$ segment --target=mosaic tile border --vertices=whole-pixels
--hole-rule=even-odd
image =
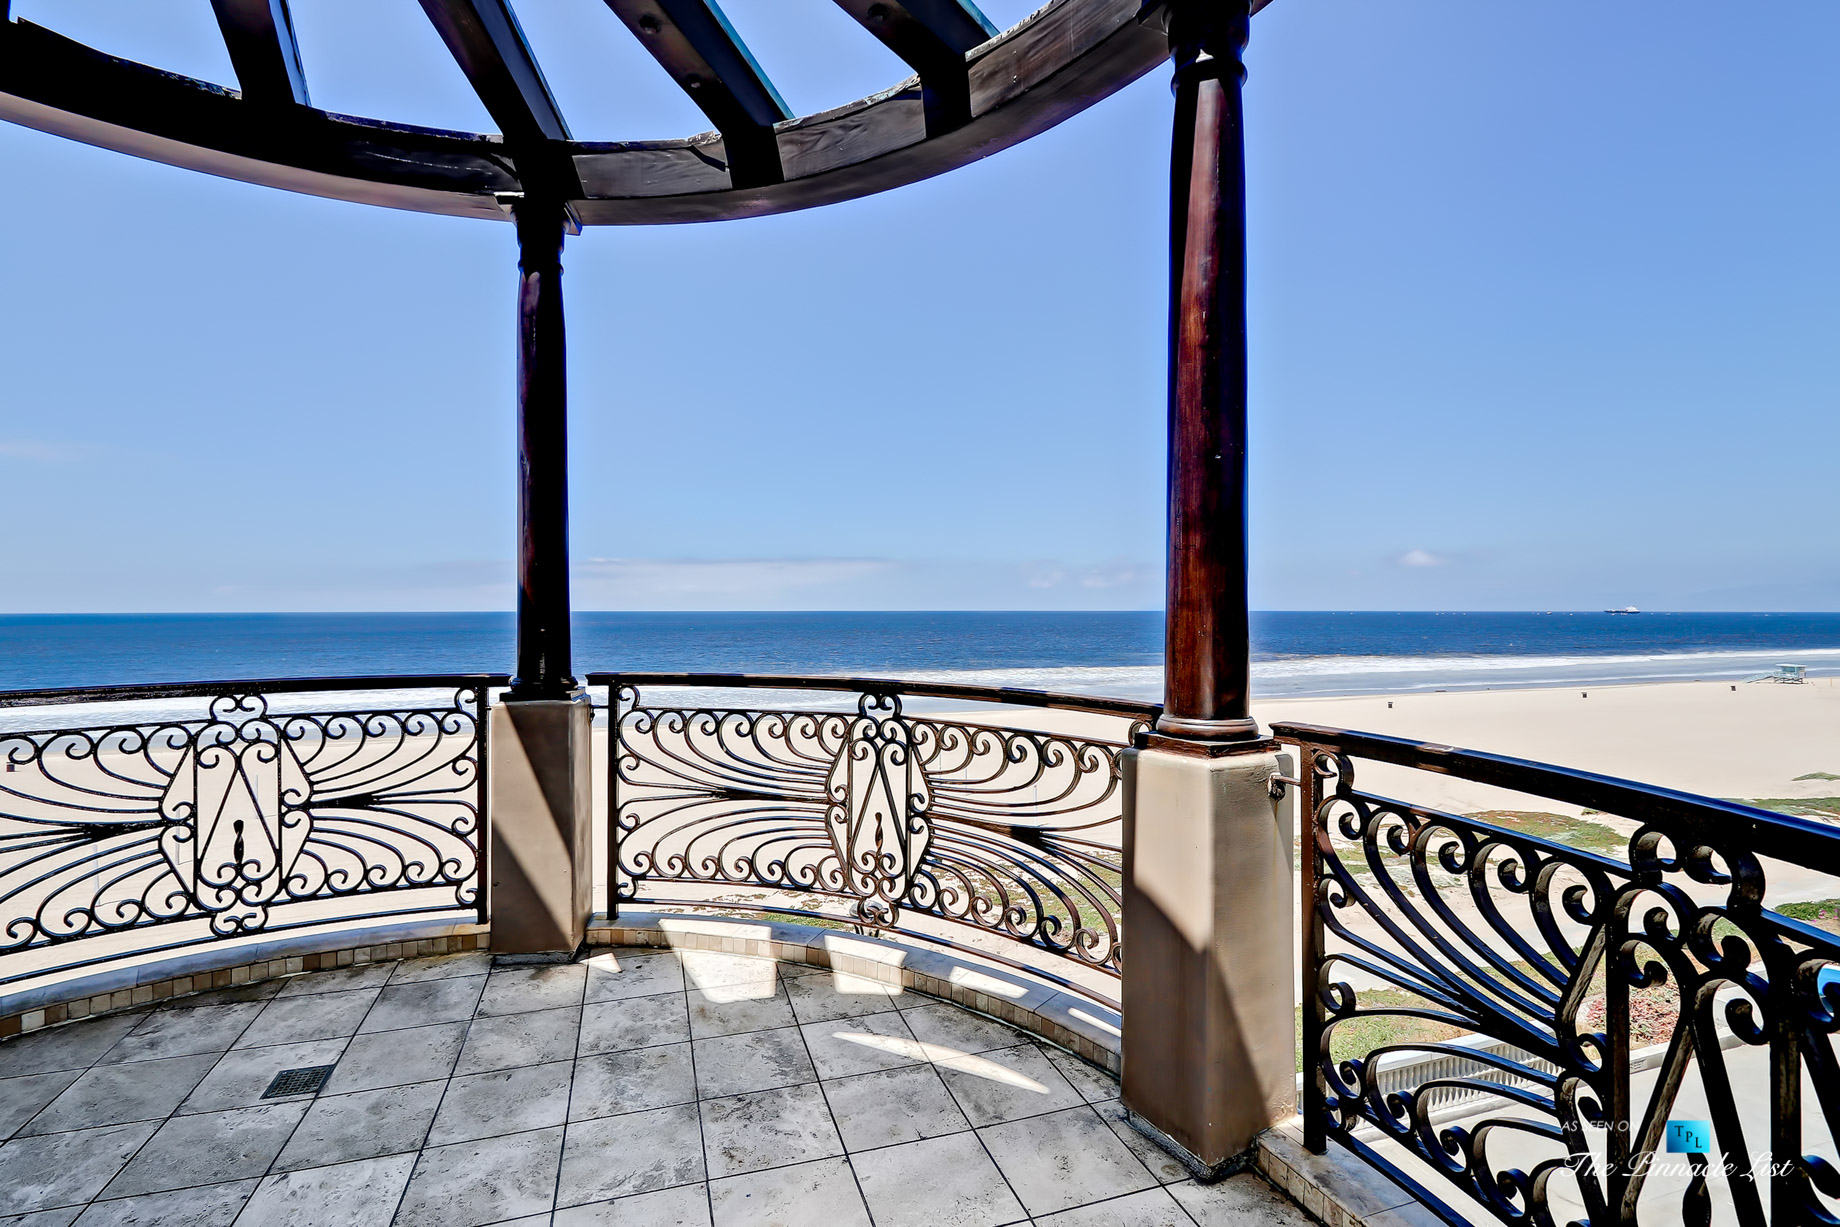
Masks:
[[[0,1015],[0,1040],[79,1019],[133,1009],[159,1001],[302,973],[428,955],[447,954],[486,949],[490,932],[483,929],[473,932],[342,947],[251,961],[225,968],[170,975],[110,991],[83,993],[69,1000]],[[330,941],[352,941],[352,933],[334,935]]]

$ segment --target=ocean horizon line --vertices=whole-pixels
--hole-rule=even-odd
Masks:
[[[1651,617],[1502,611],[1261,611],[1251,619],[1254,695],[1273,697],[1744,678],[1790,662],[1817,676],[1840,673],[1840,614],[1664,612]],[[575,670],[905,677],[1154,699],[1161,691],[1164,619],[1155,611],[811,611],[685,612],[577,611],[571,621]],[[236,679],[509,672],[514,662],[513,620],[509,613],[0,615],[0,690]]]
[[[727,616],[791,617],[845,615],[1045,615],[1071,618],[1163,614],[1163,607],[1106,609],[990,608],[953,608],[857,609],[840,607],[820,609],[574,609],[570,617],[615,615],[640,617]],[[516,611],[496,609],[340,610],[287,609],[283,610],[93,610],[0,612],[0,620],[95,618],[202,618],[225,619],[269,617],[484,617],[514,619]],[[1252,616],[1296,614],[1324,615],[1523,616],[1632,615],[1630,608],[1606,608],[1370,609],[1292,607],[1251,609]],[[1634,608],[1634,615],[1675,616],[1723,615],[1764,617],[1840,615],[1840,609],[1829,610],[1682,608]]]

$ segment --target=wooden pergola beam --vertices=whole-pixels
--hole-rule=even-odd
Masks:
[[[714,0],[605,0],[608,6],[723,135],[733,187],[744,188],[783,182],[784,174],[773,126],[792,116],[782,99]]]
[[[229,89],[110,56],[22,19],[0,26],[0,119],[126,154],[248,182],[359,203],[505,221],[494,197],[522,189],[499,138],[336,116],[310,108],[290,108],[282,124],[274,108],[258,106]]]
[[[0,119],[126,154],[256,184],[368,204],[507,222],[504,205],[520,192],[560,197],[581,225],[671,224],[768,215],[850,200],[951,171],[1043,132],[1167,61],[1170,44],[1160,21],[1146,18],[1141,0],[1055,0],[1027,20],[967,52],[971,120],[942,132],[911,78],[848,104],[755,129],[772,139],[784,180],[748,182],[719,131],[661,140],[589,141],[540,139],[545,113],[554,132],[566,130],[524,51],[513,51],[497,70],[515,95],[513,65],[522,61],[535,94],[493,106],[501,116],[510,106],[528,117],[503,124],[508,134],[451,131],[319,111],[311,106],[265,105],[231,88],[111,56],[20,18],[0,24]],[[513,28],[502,3],[423,0],[434,9],[498,10],[506,36]],[[468,39],[464,13],[449,20],[463,51]]]
[[[569,130],[522,32],[506,0],[421,0],[422,7],[503,135],[516,144],[571,140]]]
[[[997,35],[997,30],[970,0],[837,0],[838,4],[921,77],[928,136],[948,132],[969,122],[972,116],[967,53]]]
[[[309,92],[286,0],[212,0],[212,5],[244,99],[259,104],[310,105]]]

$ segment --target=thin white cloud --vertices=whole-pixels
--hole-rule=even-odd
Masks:
[[[0,457],[28,460],[45,461],[56,461],[69,458],[71,454],[68,449],[57,447],[34,441],[15,439],[0,439]]]
[[[1082,587],[1101,590],[1128,588],[1159,584],[1163,578],[1160,570],[1146,565],[1127,562],[1113,562],[1089,568],[1082,575],[1080,581]]]
[[[669,559],[587,558],[572,566],[573,607],[579,610],[654,610],[1144,609],[1161,605],[1161,567],[1148,562],[1064,563],[1048,560],[815,558],[793,559]],[[507,559],[391,565],[270,556],[214,559],[210,566],[175,567],[151,560],[133,565],[120,562],[103,572],[72,571],[61,563],[14,573],[22,582],[0,589],[0,612],[111,611],[298,611],[479,610],[510,609],[515,595],[514,565]]]
[[[1161,584],[1161,571],[1145,564],[1122,560],[1113,560],[1099,564],[1076,567],[1054,562],[1042,561],[1029,564],[1023,570],[1027,587],[1034,589],[1052,589],[1075,588],[1091,590],[1106,590],[1142,587],[1147,584]]]
[[[1423,549],[1415,548],[1406,551],[1396,557],[1395,562],[1402,567],[1429,568],[1447,565],[1453,560],[1447,556],[1434,553]]]
[[[891,570],[895,564],[882,560],[845,559],[775,560],[661,560],[596,558],[578,564],[573,568],[578,584],[608,586],[629,600],[647,602],[668,598],[689,600],[730,598],[742,596],[768,600],[804,590],[863,581]]]
[[[1098,564],[1072,564],[1050,559],[1017,562],[990,560],[802,559],[756,560],[663,560],[599,558],[578,563],[574,569],[576,609],[1080,609],[1154,607],[1161,598],[1161,571],[1146,563],[1120,559]]]

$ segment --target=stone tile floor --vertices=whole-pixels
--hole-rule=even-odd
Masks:
[[[488,956],[465,954],[316,972],[63,1026],[0,1044],[0,1223],[52,1227],[287,1224],[291,1227],[477,1227],[493,1223],[525,1227],[985,1227],[1030,1223],[1051,1227],[1246,1227],[1309,1221],[1255,1175],[1203,1187],[1123,1122],[1114,1081],[1071,1056],[959,1007],[822,969],[712,952],[620,949],[570,965],[494,968]],[[280,1070],[334,1065],[319,1094],[264,1100],[261,1095]]]

